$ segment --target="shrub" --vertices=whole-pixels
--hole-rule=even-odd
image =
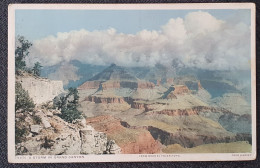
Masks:
[[[28,92],[23,89],[21,84],[17,82],[16,81],[15,88],[15,111],[22,110],[22,112],[25,111],[31,111],[35,106],[35,104],[34,104],[32,99],[29,96]]]
[[[41,67],[42,67],[40,63],[38,62],[37,61],[34,65],[34,66],[32,70],[33,74],[36,76],[40,76],[41,72]]]
[[[18,143],[20,143],[25,140],[25,135],[29,134],[28,133],[28,129],[24,126],[19,127],[18,124],[15,124],[15,141],[16,145]]]
[[[60,112],[63,113],[59,116],[66,121],[71,123],[75,120],[77,119],[81,119],[82,117],[82,112],[81,112],[76,109],[64,109]]]
[[[41,124],[42,120],[39,116],[34,116],[32,117],[34,124]]]
[[[79,97],[78,94],[78,90],[75,88],[69,88],[69,93],[66,95],[59,98],[58,97],[54,98],[53,102],[54,106],[61,110],[61,114],[59,116],[66,121],[71,123],[75,120],[77,119],[81,119],[82,117],[82,112],[78,111],[77,106],[78,108],[78,101]]]
[[[32,45],[32,43],[27,40],[22,36],[18,36],[17,43],[16,42],[15,57],[15,66],[16,72],[19,70],[24,70],[26,68],[26,64],[24,59],[29,55],[29,50]]]
[[[42,147],[46,149],[51,148],[53,145],[53,141],[50,139],[46,137],[45,137],[43,145],[42,143],[41,146]]]

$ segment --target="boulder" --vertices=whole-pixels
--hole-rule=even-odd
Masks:
[[[49,119],[43,118],[42,117],[42,121],[44,128],[48,128],[52,126],[51,125],[49,121],[47,120]]]
[[[111,141],[108,141],[107,147],[107,151],[105,152],[112,154],[117,154],[121,153],[121,148],[116,144],[114,140],[109,140]]]
[[[81,144],[81,154],[103,154],[107,149],[106,144],[107,146],[107,139],[106,134],[99,132],[95,131],[94,128],[88,125],[86,128],[80,130]]]
[[[41,127],[40,125],[31,125],[30,128],[32,133],[34,133],[38,134],[42,128]]]
[[[53,113],[49,111],[45,114],[49,117],[52,117],[53,115]]]

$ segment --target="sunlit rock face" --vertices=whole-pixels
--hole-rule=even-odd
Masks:
[[[35,104],[39,104],[44,103],[50,101],[56,96],[64,92],[63,85],[62,81],[56,81],[43,78],[39,78],[32,76],[31,76],[27,75],[29,76],[17,77],[16,81],[20,83],[25,90],[28,91],[29,95],[33,100]]]

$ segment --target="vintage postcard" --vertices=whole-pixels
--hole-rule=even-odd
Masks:
[[[9,4],[8,79],[8,160],[12,163],[90,162],[189,161],[207,161],[252,160],[256,159],[256,120],[255,7],[253,3],[219,3],[214,4],[47,4]]]

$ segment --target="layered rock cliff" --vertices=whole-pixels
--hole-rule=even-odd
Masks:
[[[174,91],[173,92],[175,95],[189,93],[190,91],[187,86],[183,85],[177,85],[175,86],[174,87]]]
[[[53,98],[61,93],[63,93],[64,92],[63,85],[62,81],[57,81],[51,80],[44,78],[36,77],[31,75],[28,75],[24,76],[17,76],[15,81],[21,83],[22,87],[27,91],[28,91],[29,95],[33,100],[35,104],[39,104],[44,103],[48,101],[52,101]]]
[[[251,136],[247,134],[247,135],[240,134],[234,135],[226,133],[224,133],[216,135],[208,133],[209,134],[203,134],[197,133],[191,130],[186,129],[188,130],[183,129],[179,130],[174,133],[171,133],[161,129],[155,127],[149,126],[148,129],[155,139],[160,139],[160,142],[165,145],[174,144],[180,144],[182,147],[189,148],[205,144],[223,143],[227,143],[239,141],[247,141],[251,143]]]
[[[85,101],[89,101],[97,103],[101,103],[105,104],[112,103],[125,103],[124,98],[120,97],[101,97],[93,96],[89,96],[85,98]]]
[[[114,80],[111,80],[107,81],[88,81],[84,83],[80,86],[77,88],[81,90],[88,89],[99,89],[103,90],[114,89],[122,88],[137,89],[150,89],[154,88],[155,85],[151,82],[145,81],[126,81]]]
[[[86,89],[98,89],[101,82],[102,81],[88,81],[84,83],[77,88],[81,90]]]

